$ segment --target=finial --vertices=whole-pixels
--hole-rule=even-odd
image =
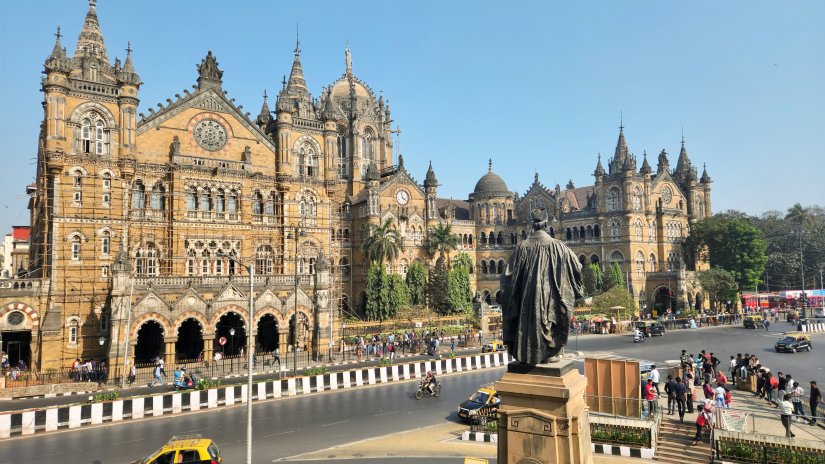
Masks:
[[[54,34],[56,37],[57,42],[59,42],[61,37],[62,37],[60,26],[58,26],[57,29],[56,33]]]
[[[623,127],[624,129],[623,122],[623,110],[620,110],[620,124],[619,129],[620,127],[620,132],[623,132]]]
[[[684,128],[682,125],[682,133],[681,140],[681,144],[683,147],[685,143],[684,132]]]
[[[282,86],[285,88],[287,84],[286,78],[284,74],[282,80]]]
[[[347,44],[345,50],[345,55],[346,73],[351,75],[352,71],[352,62],[350,49],[347,42]]]
[[[125,51],[127,52],[127,56],[131,54],[132,49],[131,48],[131,42],[129,41],[127,41],[127,47]]]
[[[598,161],[602,160],[601,159],[601,155],[599,151],[597,154]]]
[[[488,172],[492,172],[492,159],[490,158],[488,162]]]
[[[297,20],[296,23],[296,44],[295,53],[296,55],[300,54],[300,49],[299,30],[299,24]]]
[[[267,97],[267,93],[265,88],[264,90],[263,97],[266,101]]]
[[[89,6],[91,7],[95,7],[96,5],[96,0],[89,0]]]
[[[539,174],[537,170],[536,170],[534,174],[534,182],[536,182],[536,184],[539,180]]]

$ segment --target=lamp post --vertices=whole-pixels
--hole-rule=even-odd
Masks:
[[[234,341],[235,329],[234,327],[229,330],[231,346],[230,350],[232,355],[236,354],[235,353],[234,348]]]
[[[246,445],[247,451],[247,464],[252,464],[252,394],[253,372],[253,354],[254,346],[253,342],[254,302],[254,274],[255,268],[254,261],[247,266],[239,260],[230,255],[223,253],[218,253],[217,257],[228,259],[247,270],[249,277],[249,315],[247,341],[248,368],[247,383],[247,441]],[[235,329],[231,328],[229,333],[233,338],[233,351],[234,349],[234,335]]]

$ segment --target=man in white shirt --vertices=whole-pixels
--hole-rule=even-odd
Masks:
[[[652,380],[653,387],[656,389],[657,395],[660,395],[659,385],[660,375],[659,371],[657,370],[655,365],[652,365],[652,370],[649,372],[648,379]]]

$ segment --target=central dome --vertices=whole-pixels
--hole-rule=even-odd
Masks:
[[[492,161],[490,161],[488,173],[483,176],[479,179],[471,196],[475,198],[494,196],[508,196],[512,195],[503,179],[492,171]]]

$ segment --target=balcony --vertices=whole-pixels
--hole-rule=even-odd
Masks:
[[[234,275],[232,276],[176,276],[154,277],[140,277],[135,279],[135,286],[139,288],[145,288],[150,286],[154,288],[165,288],[212,287],[221,288],[230,280],[237,283],[249,283],[247,275]],[[295,284],[294,276],[290,275],[271,275],[267,276],[255,276],[254,281],[254,285],[259,288],[268,285],[272,285],[285,288],[292,288]],[[299,285],[305,288],[311,284],[314,276],[310,275],[298,275]]]
[[[39,292],[41,285],[41,279],[5,279],[0,281],[0,296],[6,296],[17,295],[21,296],[28,295],[34,295]]]

